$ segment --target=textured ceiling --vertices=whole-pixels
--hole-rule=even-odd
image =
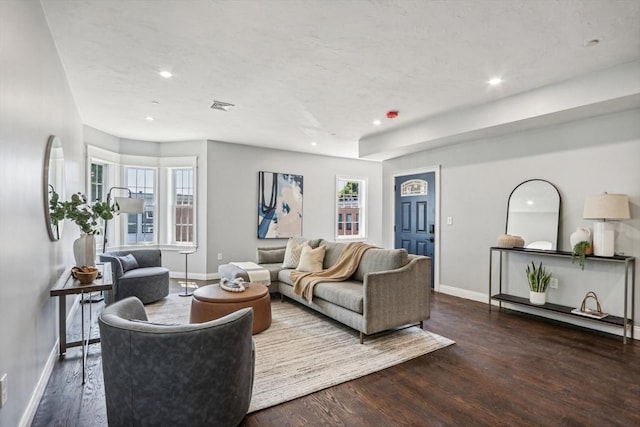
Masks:
[[[640,58],[640,0],[543,1],[521,0],[392,1],[338,0],[228,0],[146,0],[41,0],[83,122],[120,138],[162,142],[198,139],[207,139],[345,157],[358,157],[358,140],[379,132],[389,132],[404,126],[472,106],[476,106]],[[208,109],[213,99],[237,105],[229,112]],[[501,75],[505,82],[499,87],[488,87],[487,79]],[[387,110],[398,110],[401,116],[390,121],[384,117]],[[174,77],[166,81],[157,73],[166,68]],[[602,41],[595,47],[584,47],[584,43],[594,38]],[[371,124],[375,118],[383,121],[377,128]]]

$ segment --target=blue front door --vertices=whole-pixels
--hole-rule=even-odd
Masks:
[[[435,172],[422,173],[395,177],[395,222],[394,226],[395,236],[395,248],[404,248],[411,254],[428,256],[432,258],[431,279],[431,286],[434,287],[434,267],[435,263],[434,254],[435,230],[435,199]]]

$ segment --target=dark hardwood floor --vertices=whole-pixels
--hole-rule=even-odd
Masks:
[[[625,346],[618,337],[506,310],[489,312],[486,304],[433,293],[431,319],[425,322],[425,329],[455,340],[456,344],[383,371],[321,391],[305,397],[248,415],[241,426],[439,426],[444,425],[467,426],[528,426],[640,426],[640,344],[637,340]],[[72,349],[64,360],[57,362],[32,426],[107,426],[99,348],[94,345],[90,353],[87,385],[81,386],[80,350]],[[188,400],[188,395],[175,398]]]

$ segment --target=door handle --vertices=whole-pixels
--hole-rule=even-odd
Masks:
[[[430,237],[428,240],[430,241],[428,242],[434,243],[434,239],[435,241],[434,237]]]

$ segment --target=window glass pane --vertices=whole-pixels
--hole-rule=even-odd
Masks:
[[[194,243],[194,193],[193,168],[185,168],[183,169],[173,169],[173,198],[174,204],[173,208],[174,218],[174,243]]]
[[[104,201],[105,192],[104,191],[105,183],[103,177],[106,176],[106,165],[93,163],[91,165],[90,200],[95,201],[97,200]]]
[[[337,237],[364,237],[364,227],[361,227],[361,221],[364,217],[364,190],[365,180],[342,178],[338,177],[337,182]]]
[[[127,168],[126,173],[127,181],[126,185],[132,193],[132,197],[144,199],[144,212],[141,214],[127,214],[127,234],[126,243],[131,244],[149,242],[155,242],[155,224],[154,220],[155,214],[155,170],[142,168]]]

